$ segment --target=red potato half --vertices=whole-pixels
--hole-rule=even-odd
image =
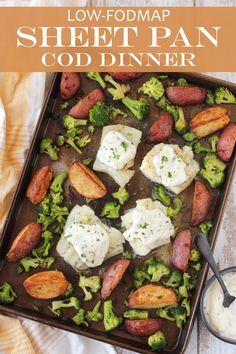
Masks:
[[[60,85],[60,94],[63,99],[69,99],[73,97],[79,89],[80,87],[80,78],[79,73],[75,72],[63,72],[62,75]]]
[[[144,286],[143,286],[138,289],[133,293],[129,299],[129,301],[128,306],[132,308],[148,309],[152,309],[159,308],[174,304],[177,304],[177,299],[176,295],[174,291],[163,286],[153,285],[154,284],[149,284]]]
[[[173,126],[173,119],[169,112],[162,112],[159,116],[158,118],[151,127],[149,133],[147,140],[148,143],[154,143],[163,142],[171,138],[172,134]]]
[[[70,109],[69,114],[70,115],[75,118],[87,118],[89,115],[89,111],[95,106],[97,102],[101,102],[105,101],[105,96],[102,90],[98,88],[99,89],[95,89],[88,94],[88,95],[83,98],[75,105]]]
[[[132,79],[136,79],[142,76],[143,74],[144,73],[134,72],[112,72],[107,74],[111,75],[114,79],[116,79],[122,81],[130,80]]]
[[[36,222],[32,222],[24,227],[17,236],[13,242],[6,256],[7,261],[10,262],[16,262],[28,255],[30,254],[33,249],[34,248],[38,245],[41,239],[42,229],[41,225],[40,224]]]
[[[169,101],[174,104],[179,106],[194,105],[200,104],[204,102],[206,95],[206,90],[203,88],[195,86],[170,86],[166,88],[166,95]]]
[[[205,221],[208,212],[210,207],[211,199],[211,195],[204,183],[201,181],[195,181],[193,197],[192,208],[191,225],[196,226]]]
[[[220,136],[219,140],[217,144],[217,153],[221,160],[225,161],[229,161],[232,155],[235,146],[236,140],[236,124],[232,122],[226,126],[223,130]]]
[[[134,320],[126,319],[124,322],[125,327],[128,333],[132,335],[141,337],[144,336],[149,336],[160,330],[162,326],[164,321],[161,319],[147,318],[149,319],[144,319]]]
[[[103,280],[101,292],[101,299],[105,299],[111,294],[114,289],[118,284],[122,278],[126,270],[130,263],[130,261],[125,259],[120,259],[109,267],[107,271]]]
[[[191,242],[192,242],[192,238],[191,233],[189,229],[185,229],[181,231],[180,231],[176,237],[175,238],[173,243],[172,260],[173,265],[181,271],[184,272],[187,270],[189,257]]]

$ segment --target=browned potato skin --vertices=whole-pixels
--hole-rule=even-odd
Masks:
[[[230,121],[229,115],[229,111],[226,108],[222,107],[215,106],[204,110],[197,114],[191,119],[190,124],[190,130],[200,138],[206,136],[219,130],[225,127]]]
[[[129,301],[128,306],[132,308],[146,309],[150,309],[159,308],[174,304],[177,304],[177,298],[175,292],[172,290],[160,285],[161,286],[150,284],[143,286],[138,289],[133,293],[129,299]]]
[[[79,73],[75,72],[63,72],[62,74],[60,86],[60,94],[63,99],[69,99],[73,97],[79,89],[80,87],[80,78]]]
[[[111,265],[108,269],[103,280],[101,292],[101,297],[103,300],[107,298],[112,292],[117,285],[119,283],[123,276],[130,263],[130,261],[126,259],[121,259]]]
[[[196,226],[203,222],[206,218],[210,207],[211,201],[211,195],[204,183],[201,181],[195,181],[194,191],[193,195],[192,210],[191,222],[192,226]]]
[[[230,124],[225,127],[220,136],[219,140],[217,144],[217,153],[221,160],[225,161],[229,161],[232,155],[235,146],[236,140],[236,124],[232,122]]]
[[[194,105],[200,104],[204,102],[206,95],[206,90],[203,88],[195,86],[183,86],[185,87],[179,86],[170,86],[166,88],[166,95],[169,101],[174,104],[179,106]]]
[[[46,272],[41,272],[34,274],[26,279],[23,283],[23,286],[25,290],[31,297],[39,299],[51,299],[59,296],[63,294],[67,290],[69,283],[62,272],[58,271],[44,271]]]
[[[70,115],[75,118],[87,118],[89,115],[89,111],[95,106],[97,102],[101,102],[105,101],[105,96],[102,90],[98,88],[92,91],[86,96],[80,100],[77,104],[70,109],[69,114]]]
[[[28,197],[32,204],[39,204],[45,197],[52,180],[53,176],[53,172],[50,166],[44,166],[36,172],[33,176],[27,189],[26,195]]]
[[[126,319],[124,322],[125,327],[128,332],[132,335],[141,337],[144,336],[149,336],[160,330],[162,326],[164,321],[161,319],[147,318],[149,319],[142,319],[134,320]]]
[[[69,170],[69,177],[70,181],[77,192],[81,195],[86,198],[93,199],[98,199],[104,197],[107,193],[106,187],[96,175],[93,171],[83,164],[79,162],[74,162],[71,166]]]
[[[191,233],[189,229],[182,229],[175,238],[173,244],[172,261],[173,265],[181,271],[184,272],[187,270],[189,258],[190,249],[192,238]]]
[[[136,79],[142,76],[144,74],[141,72],[112,72],[107,74],[111,75],[114,79],[120,80],[118,81],[123,81]]]
[[[16,262],[23,258],[29,254],[30,254],[33,249],[37,246],[40,241],[42,232],[42,228],[40,224],[36,222],[32,222],[24,227],[17,236],[13,242],[9,251],[6,256],[7,261],[10,262]]]

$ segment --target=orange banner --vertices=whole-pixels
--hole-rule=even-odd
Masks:
[[[236,8],[143,8],[124,8],[106,7],[70,8],[60,7],[30,8],[14,7],[8,8],[2,7],[0,11],[0,71],[7,71],[168,71],[236,71],[235,56],[236,52],[234,43]]]

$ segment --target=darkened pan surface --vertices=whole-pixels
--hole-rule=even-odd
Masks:
[[[6,280],[12,284],[18,295],[16,302],[12,305],[0,305],[0,309],[9,314],[18,315],[95,339],[142,353],[150,353],[145,339],[131,336],[121,327],[109,333],[105,333],[102,323],[94,323],[88,328],[75,326],[70,319],[74,313],[68,309],[62,319],[56,319],[48,308],[52,301],[34,299],[28,296],[22,286],[24,279],[41,270],[37,269],[17,276],[16,272],[17,264],[8,263],[4,259],[9,246],[19,231],[28,223],[36,219],[37,208],[33,206],[25,196],[27,186],[33,173],[45,164],[50,164],[56,173],[70,166],[72,162],[89,157],[95,157],[100,141],[101,129],[96,129],[91,143],[83,149],[82,158],[70,148],[63,148],[60,153],[60,160],[55,162],[50,161],[48,157],[38,153],[39,142],[45,136],[54,137],[60,131],[59,122],[50,118],[53,112],[57,111],[61,101],[58,96],[60,80],[60,74],[56,74],[54,78],[47,97],[33,138],[28,153],[27,158],[0,241],[0,284]],[[134,166],[136,173],[129,183],[127,188],[131,196],[130,200],[125,206],[125,210],[134,207],[137,199],[150,197],[154,184],[144,177],[138,168],[145,154],[150,150],[151,146],[145,143],[145,137],[152,123],[156,118],[158,113],[157,109],[153,103],[149,117],[145,121],[139,122],[133,118],[116,120],[111,124],[122,123],[135,127],[143,131],[143,138],[138,150]],[[198,279],[198,285],[193,297],[191,307],[191,315],[180,334],[172,322],[165,321],[164,328],[168,341],[168,351],[172,353],[183,353],[190,335],[197,309],[200,295],[206,277],[207,267],[205,262]],[[208,217],[213,219],[215,226],[210,237],[211,246],[213,247],[216,239],[219,226],[224,210],[226,199],[229,193],[236,158],[235,153],[227,169],[227,177],[223,187],[216,191],[212,192],[212,204]],[[113,292],[111,298],[118,314],[122,314],[125,308],[124,303],[132,287],[132,271],[135,266],[143,263],[145,257],[134,259],[122,281]],[[225,85],[236,94],[236,85],[226,83],[220,80],[210,78],[203,75],[189,73],[181,74],[167,73],[171,78],[185,77],[188,81],[209,88]],[[186,205],[174,224],[189,227],[190,222],[193,184],[180,195]],[[99,216],[103,204],[110,198],[110,194],[117,189],[117,185],[110,177],[103,174],[98,174],[107,187],[109,194],[101,200],[88,203]],[[56,259],[53,269],[61,270],[72,283],[76,286],[78,282],[78,274],[55,252],[55,245],[53,253]],[[78,195],[67,180],[65,188],[65,194],[72,207],[77,203],[81,205],[86,203],[85,199]],[[169,263],[171,258],[171,249],[168,245],[151,252]],[[82,74],[81,94],[86,94],[96,87],[96,83],[88,79]],[[197,112],[203,109],[203,105],[184,109],[188,120]],[[113,262],[114,257],[89,273],[102,275],[108,264]],[[138,88],[152,74],[145,75],[131,83],[132,88]],[[95,295],[92,302],[82,304],[85,309],[90,310],[98,300],[99,295]],[[170,142],[183,145],[183,139],[174,134]],[[229,105],[232,121],[236,121],[236,106]],[[110,223],[115,227],[120,225],[116,221]],[[193,235],[197,228],[191,228]],[[133,95],[135,98],[135,89]]]

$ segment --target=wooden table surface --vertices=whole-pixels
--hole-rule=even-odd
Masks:
[[[235,176],[227,203],[223,220],[214,253],[216,259],[221,269],[230,266],[236,265],[236,240],[234,228],[234,221],[236,206],[236,174]],[[163,6],[161,7],[170,6],[236,6],[236,0],[162,0],[160,1],[148,0],[93,0],[67,1],[65,0],[57,3],[61,3],[65,6],[70,6],[74,5],[79,6]],[[194,328],[185,354],[236,354],[236,346],[225,343],[215,338],[204,326],[199,315],[195,322]],[[205,74],[236,83],[236,73],[213,73],[209,72]],[[30,0],[18,0],[16,5],[27,6],[30,2]],[[134,354],[134,353],[120,348],[116,348],[118,354]],[[0,5],[14,5],[8,0],[0,0]],[[50,6],[50,1],[41,1],[39,0],[37,5],[42,4]]]

